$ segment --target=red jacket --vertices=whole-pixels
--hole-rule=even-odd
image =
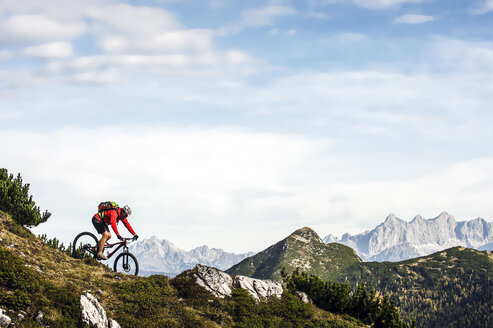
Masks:
[[[101,218],[99,213],[96,213],[95,216],[98,220],[102,221],[110,225],[115,233],[119,236],[119,233],[117,227],[117,222],[119,221],[123,222],[124,226],[128,229],[128,231],[135,235],[135,233],[125,216],[124,218],[121,212],[122,210],[123,209],[119,208],[115,210],[107,210],[104,212],[104,216],[105,217]]]

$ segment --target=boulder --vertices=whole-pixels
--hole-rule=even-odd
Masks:
[[[121,326],[115,321],[116,320],[110,319],[108,321],[108,328],[121,328]]]
[[[231,288],[232,288],[233,281],[231,277],[226,273],[215,268],[209,267],[202,265],[198,264],[195,269],[196,283],[203,287],[217,297],[223,298],[226,296],[230,296],[232,292]]]
[[[196,279],[196,283],[212,293],[214,296],[222,298],[232,295],[232,287],[247,289],[252,296],[256,301],[264,300],[274,296],[280,298],[283,292],[282,284],[271,280],[264,280],[252,278],[244,276],[236,276],[232,277],[228,274],[218,269],[198,264],[194,270],[194,275]]]
[[[11,323],[12,322],[11,318],[6,315],[4,310],[2,309],[0,309],[0,327],[8,327]]]
[[[293,294],[296,296],[302,301],[305,303],[309,304],[313,304],[313,301],[305,292],[297,291]]]
[[[43,319],[43,315],[41,311],[39,311],[35,319],[37,321],[35,322],[41,323],[42,319]]]
[[[252,278],[244,276],[234,276],[234,286],[248,290],[255,300],[258,301],[269,298],[273,296],[280,298],[283,292],[282,284],[271,280],[264,280]]]
[[[83,322],[90,326],[93,326],[97,328],[120,328],[120,325],[115,320],[108,318],[106,312],[95,297],[89,293],[81,295],[80,302],[82,310],[82,318]]]
[[[104,309],[99,303],[97,299],[90,293],[85,294],[81,295],[80,302],[82,310],[82,318],[83,322],[89,325],[93,325],[98,328],[108,328],[108,319],[106,313]]]

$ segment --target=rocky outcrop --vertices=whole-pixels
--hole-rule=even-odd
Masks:
[[[80,302],[82,310],[82,318],[83,322],[90,326],[93,326],[99,328],[120,328],[120,326],[115,320],[108,318],[106,312],[103,307],[99,304],[98,300],[90,293],[85,294],[81,295]]]
[[[259,301],[263,299],[267,299],[273,296],[280,298],[283,292],[282,284],[271,280],[264,280],[252,278],[244,276],[236,276],[233,278],[235,287],[243,288],[249,291],[253,298]]]
[[[196,283],[203,287],[217,297],[223,298],[226,296],[230,296],[232,292],[231,287],[232,289],[233,279],[228,274],[215,268],[208,267],[203,265],[196,265],[194,274],[196,278]]]
[[[0,310],[0,327],[8,327],[11,323],[12,322],[11,318],[4,313],[5,311],[1,309]]]
[[[232,276],[218,269],[201,265],[197,265],[193,272],[197,284],[203,287],[217,297],[223,298],[231,295],[233,288],[242,288],[248,290],[249,292],[256,301],[264,300],[274,296],[280,298],[283,292],[282,284],[271,280],[264,280],[241,276]]]

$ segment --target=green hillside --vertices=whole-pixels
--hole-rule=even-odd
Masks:
[[[263,251],[251,257],[246,259],[227,270],[228,274],[243,275],[263,279],[270,279],[281,281],[281,271],[283,267],[289,272],[293,271],[297,268],[317,275],[323,279],[334,279],[340,271],[361,262],[361,260],[351,248],[337,243],[325,244],[315,232],[309,228],[305,227],[296,231],[286,238]]]
[[[344,272],[339,272],[338,280],[347,282],[353,286],[364,282],[380,291],[391,295],[405,318],[416,318],[419,327],[493,327],[493,254],[489,252],[456,247],[432,255],[396,263],[361,263],[350,268]]]
[[[114,319],[123,327],[182,327],[186,328],[205,327],[264,327],[349,328],[366,327],[359,321],[346,315],[335,314],[305,303],[286,290],[281,299],[274,298],[257,304],[247,291],[234,288],[232,297],[217,298],[195,283],[189,275],[184,274],[173,279],[160,275],[145,277],[139,277],[117,274],[93,259],[80,260],[72,258],[59,250],[48,246],[39,238],[0,211],[0,307],[15,323],[15,327],[86,327],[81,318],[80,296],[87,291],[95,295],[109,316]],[[36,318],[40,311],[44,317],[38,322]],[[21,322],[17,319],[19,314],[25,315]]]
[[[297,269],[306,273],[316,275],[323,279],[346,283],[353,287],[364,285],[375,288],[381,294],[389,294],[407,320],[416,319],[418,327],[493,327],[493,253],[457,247],[428,256],[396,263],[390,262],[362,262],[351,248],[336,243],[325,245],[314,231],[304,227],[278,243],[230,268],[227,272],[233,274],[239,274],[266,279],[282,280],[280,273],[283,266],[289,274]]]

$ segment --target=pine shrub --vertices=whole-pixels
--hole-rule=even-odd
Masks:
[[[16,222],[24,226],[31,227],[39,225],[39,224],[47,221],[51,215],[47,210],[42,215],[40,212],[40,208],[36,206],[31,194],[29,196],[29,184],[24,184],[21,176],[19,173],[16,178],[11,174],[8,173],[7,169],[1,167],[0,172],[0,210],[1,210],[11,215]]]

